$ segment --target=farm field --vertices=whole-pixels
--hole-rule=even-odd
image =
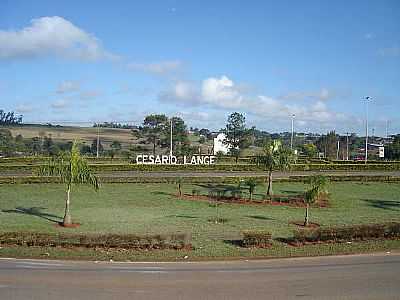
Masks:
[[[149,260],[153,259],[174,260],[186,255],[193,259],[211,258],[296,256],[347,253],[358,253],[400,248],[400,240],[374,241],[345,244],[311,245],[303,247],[293,247],[276,240],[270,249],[248,249],[238,247],[233,241],[240,239],[242,230],[269,230],[275,238],[289,238],[296,227],[289,222],[303,220],[304,208],[298,207],[263,205],[230,204],[222,203],[218,205],[218,215],[225,222],[216,224],[214,220],[217,215],[217,210],[213,202],[178,198],[176,184],[104,184],[97,194],[85,186],[73,189],[71,201],[71,211],[74,222],[82,223],[80,227],[73,229],[60,228],[56,226],[63,216],[65,194],[63,185],[54,184],[0,185],[0,231],[26,231],[46,233],[87,233],[154,234],[178,232],[192,232],[194,251],[182,251],[111,251],[107,252],[84,249],[33,248],[21,247],[4,247],[0,249],[0,256],[40,256],[45,253],[54,258],[66,258],[132,260]],[[311,222],[316,222],[322,226],[379,223],[393,221],[400,222],[400,183],[373,183],[333,183],[329,185],[331,197],[329,207],[311,209]],[[276,183],[273,188],[276,194],[291,196],[302,193],[307,186],[300,183]],[[194,190],[203,195],[208,195],[210,186],[183,184],[183,193],[190,195]],[[265,190],[265,186],[258,186],[254,198],[261,201]],[[244,191],[244,198],[248,196]]]
[[[65,142],[76,140],[89,145],[92,143],[93,139],[97,139],[97,128],[93,127],[80,127],[70,126],[56,127],[36,126],[33,125],[29,126],[3,126],[3,128],[9,129],[14,137],[20,134],[25,138],[41,137],[42,135],[51,136],[53,140]],[[98,128],[102,143],[108,144],[115,140],[120,141],[125,146],[132,143],[136,140],[132,134],[130,129],[108,128]]]

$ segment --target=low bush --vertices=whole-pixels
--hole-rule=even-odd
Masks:
[[[45,233],[23,232],[2,232],[0,235],[0,244],[7,245],[33,246],[52,247],[75,247],[98,248],[119,248],[141,250],[166,249],[191,249],[191,233],[186,233],[164,234],[142,236],[129,234],[125,235],[115,234],[93,235],[73,234],[58,234],[54,235]]]
[[[393,223],[373,224],[367,224],[347,226],[310,229],[298,229],[294,231],[293,242],[299,244],[326,242],[339,242],[363,240],[376,239],[383,239],[400,238],[400,223],[391,222]]]
[[[243,235],[242,244],[243,247],[249,247],[266,248],[271,246],[272,244],[272,235],[270,232],[266,231],[252,231],[248,230],[250,231],[243,231],[242,234]]]

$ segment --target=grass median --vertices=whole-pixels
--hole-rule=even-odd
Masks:
[[[36,232],[54,234],[126,234],[149,235],[182,232],[191,232],[194,250],[166,250],[138,251],[119,249],[103,249],[1,246],[0,256],[89,259],[140,260],[173,260],[182,259],[187,256],[191,259],[250,257],[277,257],[361,253],[376,251],[386,251],[400,248],[400,240],[373,241],[352,243],[309,245],[302,247],[293,247],[274,239],[272,247],[267,249],[250,249],[238,247],[234,241],[241,238],[240,233],[245,230],[269,230],[275,238],[286,238],[291,237],[296,226],[290,222],[303,220],[304,209],[298,207],[263,205],[230,204],[220,203],[217,211],[212,201],[198,201],[178,198],[176,184],[104,184],[99,192],[95,192],[85,187],[77,187],[72,194],[71,205],[73,220],[81,224],[78,228],[64,228],[57,226],[62,217],[64,206],[64,190],[61,184],[34,184],[30,185],[0,185],[0,232]],[[325,226],[334,226],[379,223],[393,221],[400,222],[400,183],[380,183],[371,182],[367,183],[330,183],[330,207],[312,208],[310,221]],[[300,194],[307,188],[303,183],[278,183],[273,186],[276,194],[291,196]],[[183,184],[183,193],[190,195],[193,190],[207,196],[211,187],[207,185],[195,185]],[[255,200],[263,200],[265,191],[265,186],[258,186],[254,196]],[[225,222],[217,223],[213,222],[217,214]],[[248,197],[244,189],[243,197]],[[226,185],[227,190],[232,186]]]

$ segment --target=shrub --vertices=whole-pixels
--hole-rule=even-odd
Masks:
[[[272,235],[270,232],[266,231],[243,231],[242,233],[243,237],[242,244],[245,247],[254,247],[263,248],[270,247],[272,244]]]
[[[181,233],[150,235],[142,236],[130,234],[125,235],[117,234],[92,235],[74,234],[59,234],[55,235],[43,233],[25,232],[4,232],[0,234],[0,244],[9,245],[34,246],[53,247],[59,246],[62,247],[76,247],[99,248],[119,248],[141,250],[166,249],[187,249],[191,248],[191,233]]]
[[[351,225],[353,226],[334,227],[311,229],[298,229],[294,231],[293,241],[300,244],[322,242],[339,242],[357,240],[379,239],[390,238],[400,238],[400,223],[393,222],[391,223],[373,224]]]

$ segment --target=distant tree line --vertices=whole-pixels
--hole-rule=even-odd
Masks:
[[[93,127],[108,128],[112,128],[129,129],[133,129],[137,128],[137,126],[133,125],[124,124],[112,122],[104,122],[102,123],[95,123],[94,122]]]
[[[22,123],[23,116],[21,115],[16,115],[14,111],[7,112],[1,109],[0,110],[0,125],[17,125]]]

